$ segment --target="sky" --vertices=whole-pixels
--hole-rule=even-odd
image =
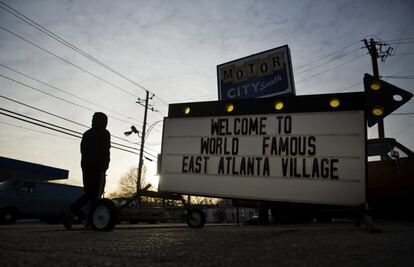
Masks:
[[[198,0],[153,1],[127,0],[114,1],[110,0],[0,0],[0,104],[1,108],[82,133],[90,126],[94,111],[101,111],[109,115],[108,129],[118,146],[137,152],[140,136],[133,134],[127,137],[123,134],[134,124],[141,131],[145,109],[136,101],[145,98],[145,89],[155,95],[150,103],[154,110],[148,113],[148,127],[152,128],[145,141],[145,164],[148,169],[148,181],[156,183],[156,155],[161,151],[162,119],[168,114],[168,104],[175,103],[217,100],[217,65],[263,51],[285,45],[289,45],[297,95],[363,91],[362,81],[364,73],[372,73],[371,60],[361,40],[371,38],[389,44],[395,50],[383,63],[379,60],[379,71],[386,81],[414,93],[414,57],[414,2],[409,0],[342,1],[300,0],[291,1],[233,0],[202,1]],[[0,114],[0,156],[8,157],[69,170],[69,179],[64,183],[82,185],[80,163],[80,139],[47,129]],[[414,104],[412,100],[385,119],[385,136],[395,138],[413,151],[414,144]],[[119,178],[131,168],[138,165],[138,155],[112,148],[110,167],[107,172],[106,193],[117,190]],[[57,36],[96,59],[93,61],[59,42],[8,12],[8,6]],[[377,127],[368,128],[368,137],[377,138]]]

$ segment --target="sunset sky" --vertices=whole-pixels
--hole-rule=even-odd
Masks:
[[[357,1],[349,0],[339,1],[299,0],[295,1],[229,0],[122,1],[104,0],[0,0],[0,108],[83,133],[89,127],[94,110],[105,112],[109,117],[108,130],[112,133],[112,142],[138,149],[139,137],[134,134],[127,137],[123,134],[134,124],[141,131],[144,107],[136,103],[138,98],[145,98],[145,89],[156,95],[151,102],[155,110],[148,113],[148,126],[155,124],[145,143],[149,180],[155,182],[156,156],[161,150],[162,120],[167,114],[169,103],[217,100],[217,82],[216,65],[287,44],[290,49],[297,95],[344,92],[363,91],[362,81],[364,73],[372,73],[371,60],[361,40],[371,38],[386,43],[394,49],[384,63],[379,60],[380,73],[387,81],[413,93],[414,89],[414,1]],[[0,156],[43,164],[69,170],[69,178],[65,183],[82,185],[80,164],[80,139],[56,132],[0,114]],[[385,135],[396,139],[410,149],[414,150],[414,99],[385,119]],[[108,171],[106,193],[116,190],[119,178],[131,168],[138,165],[138,155],[112,148],[110,167]],[[57,39],[68,43],[71,49],[29,24],[52,32]],[[377,137],[377,127],[368,130],[368,137]],[[93,60],[78,53],[77,49],[87,53]]]

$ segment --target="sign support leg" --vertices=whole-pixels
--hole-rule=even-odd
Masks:
[[[379,229],[377,228],[375,228],[374,222],[371,215],[370,215],[368,203],[363,203],[359,209],[359,211],[356,220],[356,226],[359,227],[360,225],[361,219],[363,219],[363,221],[366,225],[367,228],[366,228],[369,233],[379,233],[383,232]]]

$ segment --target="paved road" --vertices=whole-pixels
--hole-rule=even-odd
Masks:
[[[376,223],[383,232],[378,234],[367,233],[363,228],[357,228],[351,223],[315,224],[288,226],[242,226],[208,225],[201,229],[191,229],[183,225],[132,226],[126,225],[117,226],[115,230],[108,233],[96,232],[79,227],[69,231],[59,226],[22,223],[12,226],[0,226],[0,266],[175,266],[414,266],[414,223]]]

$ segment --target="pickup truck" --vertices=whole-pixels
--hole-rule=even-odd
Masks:
[[[14,180],[7,180],[0,183],[0,224],[14,224],[19,219],[39,219],[48,223],[59,223],[62,218],[62,213],[63,209],[73,203],[84,191],[82,187],[77,186],[53,183],[42,181]],[[75,220],[80,221],[84,216],[84,212],[77,214]]]

